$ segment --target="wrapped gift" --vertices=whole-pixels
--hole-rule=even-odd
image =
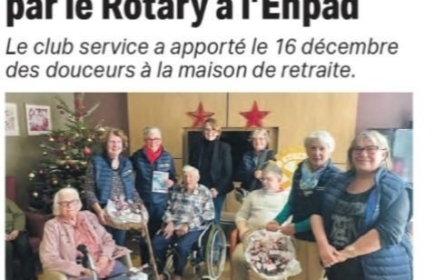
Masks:
[[[146,208],[142,205],[135,204],[127,202],[123,199],[119,199],[115,200],[109,200],[106,206],[105,211],[107,215],[108,225],[114,228],[123,230],[138,229],[142,229],[146,225],[148,218],[148,214]]]
[[[297,261],[294,247],[290,237],[279,232],[266,231],[265,229],[262,229],[251,232],[244,240],[245,256],[246,261],[250,264],[252,270],[262,278],[269,280],[279,280],[299,274],[301,271],[300,263]]]

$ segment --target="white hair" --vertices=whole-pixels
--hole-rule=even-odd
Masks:
[[[328,131],[315,131],[306,136],[304,140],[304,145],[307,149],[313,140],[318,140],[323,144],[328,147],[331,153],[334,151],[335,147],[335,141],[334,139]]]
[[[199,171],[198,169],[190,165],[185,165],[182,169],[183,173],[193,173],[196,177],[197,175],[198,181],[200,177]]]
[[[82,203],[78,192],[77,189],[70,187],[66,187],[61,189],[55,194],[53,204],[53,215],[58,216],[60,215],[59,202],[59,197],[64,194],[72,194],[78,199],[79,207],[79,211],[82,207]]]
[[[162,134],[160,129],[158,127],[154,126],[147,126],[149,127],[145,127],[143,131],[143,137],[145,138],[150,134],[153,132],[157,133],[158,134],[160,138],[162,138]]]
[[[267,173],[271,173],[278,177],[280,181],[282,179],[283,175],[281,168],[275,163],[273,162],[269,162],[261,169],[263,174]]]

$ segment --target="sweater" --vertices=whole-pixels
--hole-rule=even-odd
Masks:
[[[24,230],[25,226],[25,216],[23,212],[12,200],[8,199],[6,199],[6,203],[5,228],[6,233],[8,234],[15,230],[19,230],[20,231]]]
[[[273,220],[280,211],[284,206],[287,200],[288,196],[289,190],[272,193],[268,192],[264,189],[261,189],[250,192],[244,200],[242,205],[240,209],[236,214],[235,220],[236,224],[245,221],[250,229],[261,227],[264,227],[269,221]]]

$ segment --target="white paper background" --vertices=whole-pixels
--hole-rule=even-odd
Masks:
[[[165,91],[188,92],[227,91],[308,92],[312,91],[329,92],[334,91],[353,92],[414,92],[415,159],[415,279],[431,279],[433,272],[431,259],[434,245],[432,225],[433,189],[433,160],[435,156],[433,145],[434,116],[433,99],[434,28],[433,15],[434,8],[433,1],[377,0],[361,0],[359,6],[360,19],[355,21],[313,21],[311,27],[303,29],[301,20],[262,20],[254,16],[249,20],[240,20],[240,8],[234,5],[234,20],[218,21],[214,15],[216,8],[210,0],[203,23],[199,28],[190,28],[193,16],[190,4],[186,5],[186,20],[169,21],[125,20],[101,21],[101,2],[94,1],[94,15],[90,21],[66,21],[64,1],[56,6],[54,12],[55,19],[43,21],[18,21],[15,28],[6,28],[6,0],[0,7],[1,22],[0,63],[0,92],[18,92],[107,91]],[[63,38],[67,36],[72,41],[89,40],[141,40],[150,41],[199,40],[208,41],[246,38],[247,42],[254,37],[268,41],[269,45],[275,47],[274,41],[280,38],[293,38],[302,39],[312,37],[334,40],[362,40],[372,37],[382,40],[397,40],[400,45],[399,55],[390,57],[350,57],[313,57],[312,62],[337,61],[355,66],[356,79],[219,79],[214,80],[198,79],[143,79],[138,77],[134,79],[45,79],[5,79],[4,69],[17,59],[23,63],[45,65],[58,59],[68,64],[76,64],[88,62],[106,64],[135,64],[147,60],[151,62],[163,59],[167,62],[178,63],[175,59],[151,56],[137,57],[120,56],[116,57],[98,56],[94,57],[72,56],[64,57],[34,56],[28,55],[21,57],[5,56],[6,39],[11,36],[16,40],[34,41],[49,38]],[[271,53],[265,57],[248,57],[235,59],[231,57],[202,57],[196,62],[206,64],[211,60],[224,64],[231,63],[255,63],[265,59],[269,64],[287,62],[291,64],[309,59],[293,56],[288,58],[275,55]],[[260,12],[258,4],[252,4],[251,15]],[[4,155],[4,144],[2,144],[0,154]],[[5,171],[1,168],[1,177]]]

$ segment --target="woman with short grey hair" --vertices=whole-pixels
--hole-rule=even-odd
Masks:
[[[162,226],[162,218],[167,208],[168,204],[169,194],[168,196],[169,189],[173,187],[176,182],[176,173],[174,160],[172,156],[163,146],[162,132],[157,126],[146,126],[143,131],[143,146],[135,152],[131,157],[133,168],[136,173],[135,182],[136,189],[144,203],[149,214],[149,220],[148,224],[149,234],[151,239]],[[149,256],[146,242],[141,238],[140,248],[142,265],[149,262]]]
[[[304,140],[305,149],[308,157],[299,164],[293,176],[292,187],[287,203],[279,214],[270,222],[266,226],[268,230],[275,231],[279,229],[285,234],[290,235],[295,237],[297,255],[302,269],[301,273],[292,278],[292,280],[319,280],[323,279],[324,270],[319,260],[319,254],[314,236],[311,230],[310,221],[310,217],[317,208],[319,203],[318,199],[321,195],[326,184],[341,171],[334,166],[330,158],[335,148],[335,141],[328,131],[315,131],[307,135]],[[292,220],[291,224],[280,226],[291,216]]]

